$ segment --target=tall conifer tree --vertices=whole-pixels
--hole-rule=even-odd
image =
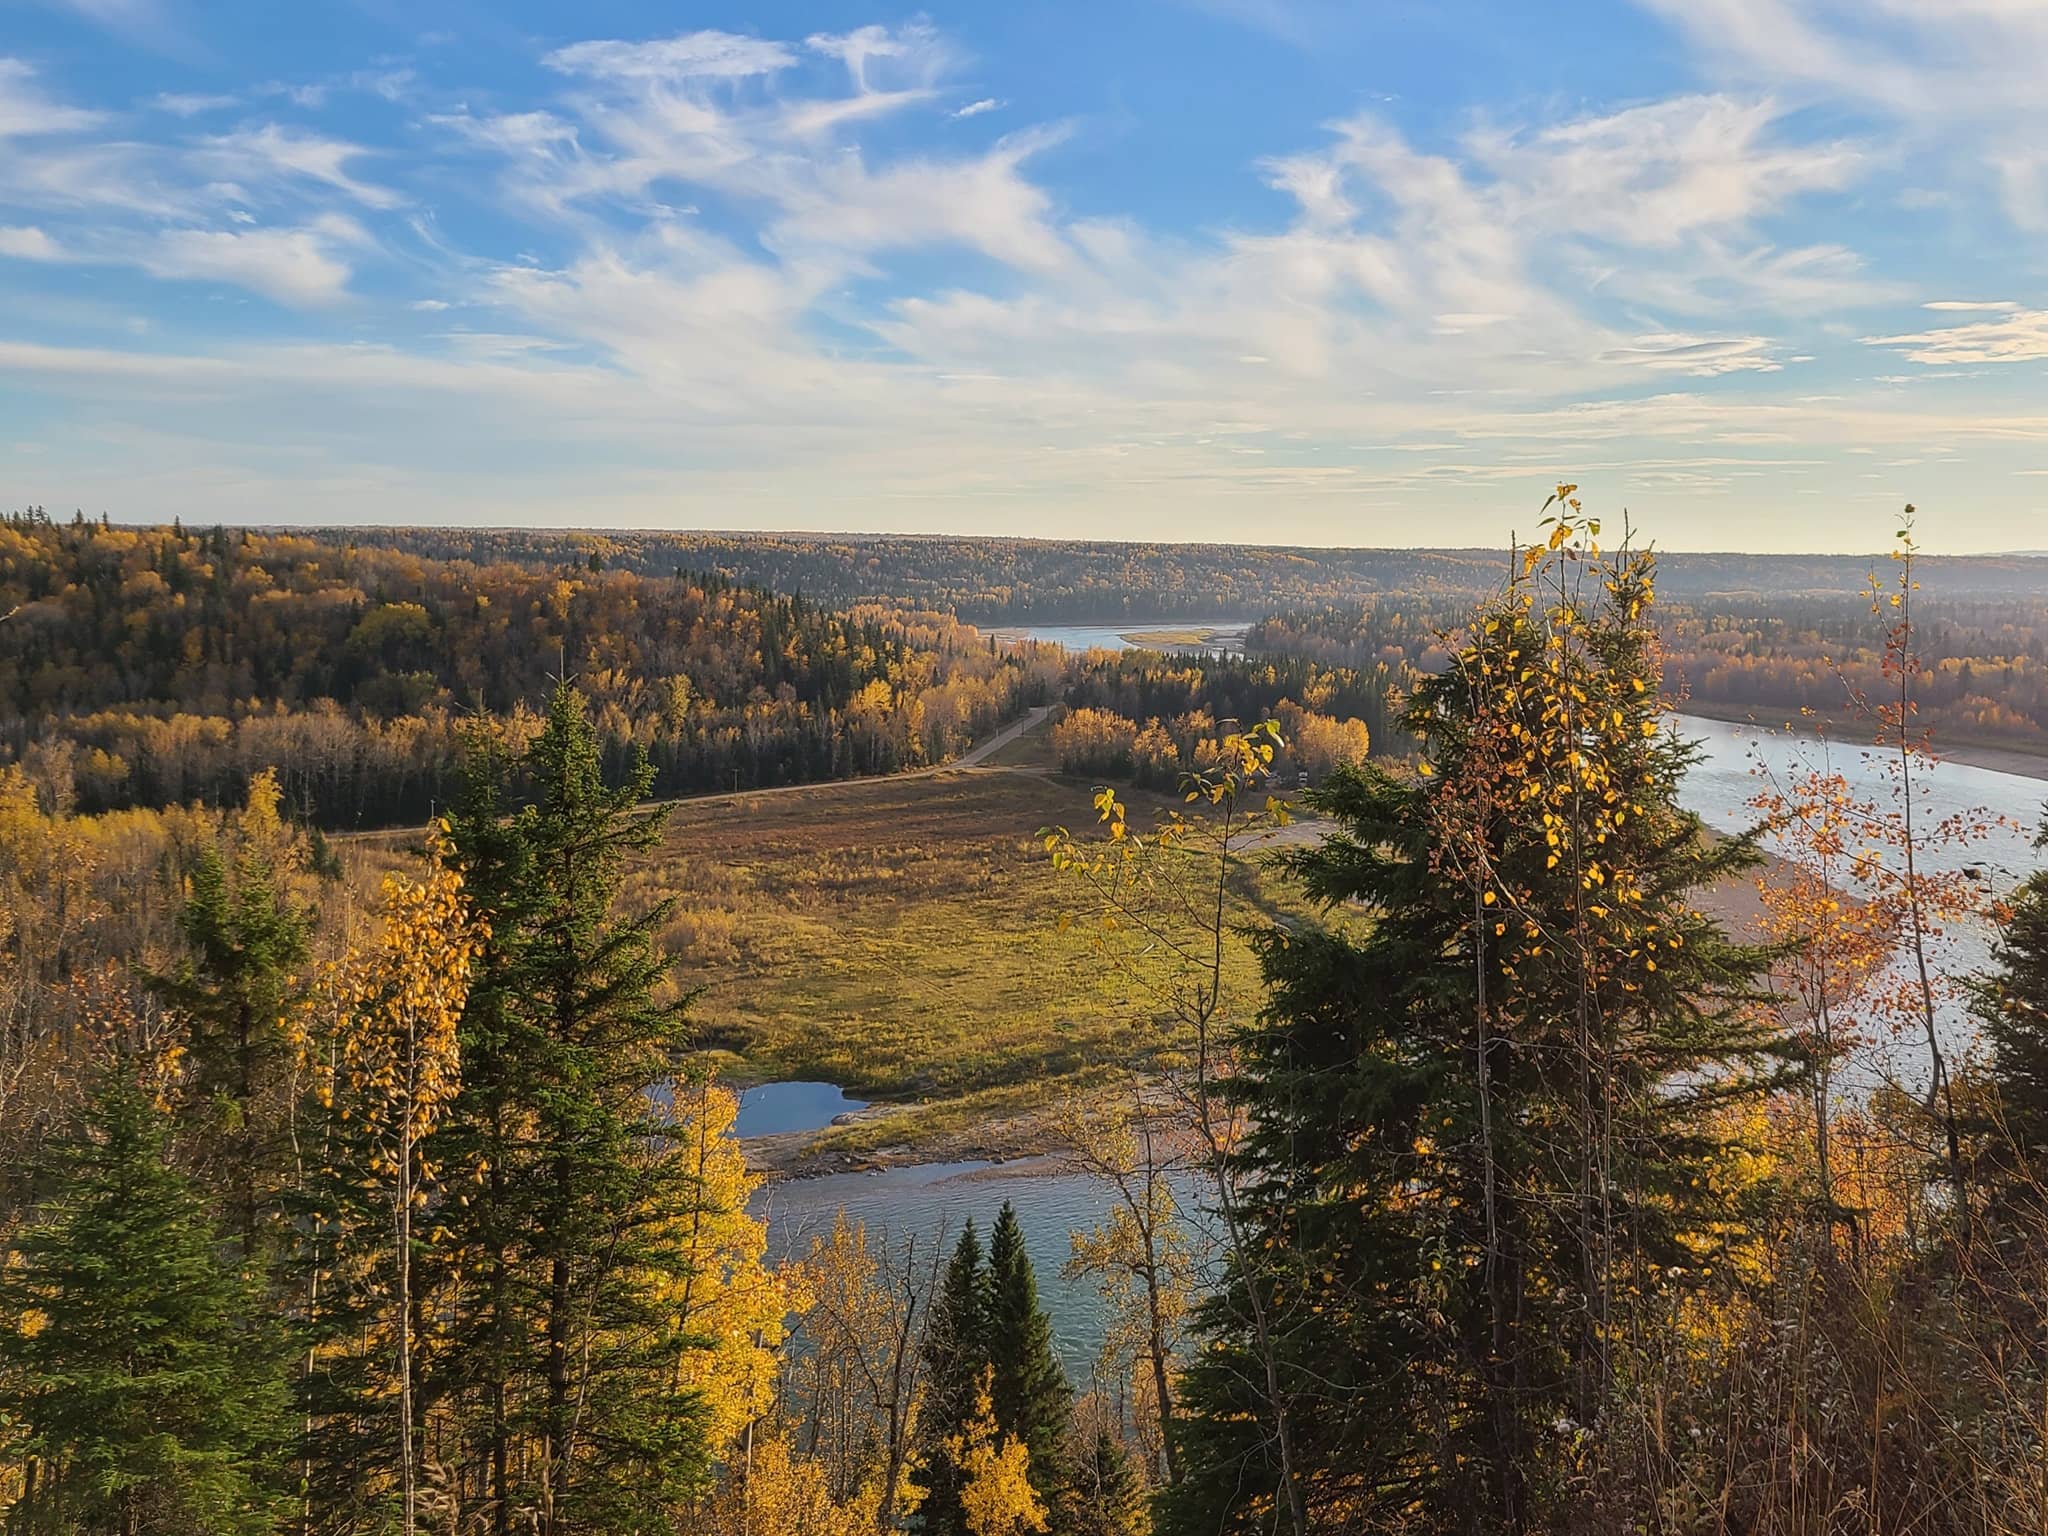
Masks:
[[[621,784],[605,783],[598,740],[579,695],[565,682],[551,698],[546,726],[525,758],[532,802],[505,819],[496,775],[485,767],[452,827],[456,866],[491,935],[476,969],[463,1029],[464,1089],[427,1152],[437,1167],[470,1170],[469,1203],[449,1213],[448,1261],[479,1277],[430,1392],[481,1389],[489,1426],[484,1451],[497,1531],[526,1523],[543,1534],[644,1530],[648,1509],[676,1505],[703,1481],[707,1455],[699,1406],[681,1385],[680,1354],[699,1347],[662,1303],[662,1288],[687,1270],[679,1215],[693,1206],[692,1173],[667,1136],[660,1092],[689,1043],[684,998],[664,996],[667,961],[654,938],[670,912],[665,902],[628,918],[614,911],[628,860],[659,841],[662,814],[639,808],[650,785],[648,766],[636,756]]]
[[[928,1398],[919,1416],[926,1457],[922,1477],[925,1493],[919,1508],[924,1527],[933,1536],[955,1536],[965,1528],[960,1498],[962,1479],[946,1447],[965,1434],[989,1361],[990,1292],[989,1277],[979,1234],[971,1217],[962,1230],[933,1304],[924,1347]]]
[[[1033,1268],[1014,1207],[1006,1200],[992,1229],[989,1257],[988,1357],[993,1370],[991,1396],[997,1425],[1002,1432],[1016,1437],[1030,1451],[1032,1483],[1049,1509],[1059,1510],[1066,1489],[1068,1468],[1063,1444],[1068,1431],[1071,1390],[1055,1350],[1051,1321],[1041,1305]]]
[[[1299,1435],[1296,1490],[1321,1527],[1476,1532],[1570,1529],[1631,1337],[1667,1316],[1678,1291],[1727,1283],[1723,1242],[1743,1219],[1738,1182],[1721,1177],[1740,1135],[1741,1111],[1784,1079],[1791,1044],[1756,1005],[1765,952],[1734,944],[1695,905],[1695,892],[1754,861],[1749,840],[1710,841],[1675,796],[1690,750],[1662,727],[1649,557],[1601,557],[1565,487],[1552,539],[1476,617],[1445,670],[1417,687],[1404,723],[1424,747],[1420,773],[1346,769],[1308,799],[1337,829],[1292,863],[1330,918],[1258,940],[1271,1004],[1243,1039],[1232,1095],[1247,1117],[1238,1169],[1267,1265],[1258,1273]],[[1184,1484],[1165,1495],[1169,1529],[1206,1533],[1263,1530],[1282,1492],[1240,1276],[1200,1314],[1206,1341],[1182,1384]]]
[[[173,972],[151,978],[151,986],[186,1025],[190,1064],[182,1111],[201,1171],[220,1202],[222,1220],[251,1257],[265,1236],[275,1237],[279,1207],[290,1169],[287,1014],[304,994],[309,947],[309,918],[289,900],[265,837],[246,834],[239,849],[202,849],[192,874],[181,926],[187,952]],[[277,785],[266,775],[251,786],[251,805],[242,818],[275,828]]]
[[[2048,1198],[2048,871],[2033,875],[2009,896],[1993,953],[1998,969],[1977,989],[1975,1008],[1989,1052],[1988,1073],[1997,1098],[1986,1115],[1990,1160],[2006,1170],[1999,1182],[2014,1193],[2016,1186],[2035,1186],[2035,1199]],[[2048,815],[2036,845],[2048,849]]]
[[[79,1130],[58,1147],[54,1198],[17,1244],[19,1260],[0,1277],[7,1326],[0,1331],[0,1403],[24,1481],[9,1529],[117,1536],[202,1532],[252,1536],[275,1531],[288,1415],[283,1342],[268,1326],[260,1293],[232,1262],[198,1192],[165,1161],[167,1134],[162,1118],[130,1080],[119,1077],[100,1087]]]

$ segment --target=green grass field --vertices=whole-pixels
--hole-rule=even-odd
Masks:
[[[703,988],[692,1012],[735,1078],[833,1080],[859,1095],[918,1107],[916,1114],[894,1117],[870,1140],[924,1140],[1040,1111],[1173,1048],[1172,1030],[1105,970],[1094,945],[1093,909],[1085,889],[1052,869],[1034,834],[1052,823],[1080,829],[1092,822],[1089,786],[1037,773],[978,770],[687,802],[673,809],[664,846],[629,883],[629,901],[674,898],[679,905],[666,933],[684,983]],[[1248,997],[1255,970],[1247,949],[1233,943],[1229,969]],[[1043,746],[1026,737],[1008,751],[1027,763]]]

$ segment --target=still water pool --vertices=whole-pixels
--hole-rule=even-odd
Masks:
[[[734,1134],[751,1137],[820,1129],[832,1123],[837,1116],[866,1108],[868,1102],[851,1098],[836,1084],[811,1081],[792,1081],[758,1085],[741,1091]]]

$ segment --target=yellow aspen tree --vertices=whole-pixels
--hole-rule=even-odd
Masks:
[[[1000,1434],[994,1419],[990,1370],[977,1390],[975,1408],[962,1435],[949,1437],[945,1449],[961,1472],[961,1504],[970,1536],[1019,1536],[1048,1530],[1048,1511],[1030,1481],[1030,1456],[1025,1444],[1014,1436]]]
[[[791,1313],[802,1309],[803,1285],[799,1266],[779,1270],[766,1264],[767,1225],[747,1212],[748,1201],[759,1180],[746,1169],[744,1153],[733,1133],[739,1103],[735,1094],[702,1074],[672,1083],[670,1141],[690,1174],[689,1207],[675,1218],[674,1269],[659,1280],[673,1329],[697,1346],[678,1353],[676,1387],[697,1393],[706,1414],[707,1435],[714,1449],[730,1445],[772,1402],[779,1355]]]
[[[744,1461],[735,1463],[712,1501],[702,1536],[869,1536],[877,1527],[871,1500],[840,1501],[833,1496],[826,1469],[819,1459],[798,1454],[783,1434],[762,1434]]]
[[[437,1172],[419,1151],[461,1085],[457,1029],[468,995],[471,969],[488,934],[463,897],[461,876],[437,861],[423,880],[391,875],[382,884],[382,931],[369,951],[352,954],[337,970],[330,993],[334,1010],[334,1093],[342,1118],[353,1120],[373,1159],[367,1174],[391,1204],[396,1293],[391,1304],[397,1344],[400,1485],[405,1536],[416,1531],[418,1495],[414,1431],[412,1258],[415,1212],[425,1206]]]
[[[850,1220],[842,1208],[829,1235],[815,1236],[803,1264],[806,1308],[802,1328],[807,1347],[792,1370],[788,1398],[827,1475],[829,1487],[841,1501],[864,1500],[874,1506],[876,1525],[891,1530],[919,1505],[923,1491],[915,1479],[920,1416],[926,1394],[924,1353],[918,1343],[926,1319],[916,1237],[892,1246],[881,1233],[872,1241],[864,1224]]]

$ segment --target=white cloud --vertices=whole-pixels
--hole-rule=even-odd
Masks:
[[[1958,165],[1983,175],[2004,201],[2008,215],[2023,228],[2048,228],[2048,156],[2030,147],[2048,130],[2048,94],[2041,89],[2041,60],[2048,55],[2048,7],[2035,0],[1957,0],[1941,5],[1912,0],[1637,0],[1668,19],[1729,77],[1882,114],[1905,126],[1919,141],[1969,147]]]
[[[1603,353],[1601,359],[1647,370],[1709,377],[1744,371],[1776,372],[1782,365],[1772,355],[1770,341],[1760,337],[1702,337],[1672,333],[1642,335]]]
[[[672,209],[679,189],[722,193],[762,210],[761,239],[787,263],[852,277],[876,253],[935,244],[965,246],[1021,269],[1047,271],[1067,259],[1049,196],[1023,173],[1026,162],[1062,137],[1055,127],[1011,135],[981,154],[905,156],[873,164],[854,134],[862,123],[930,101],[952,53],[928,26],[811,36],[804,47],[844,63],[848,85],[828,94],[781,91],[770,79],[798,62],[789,45],[725,33],[697,33],[651,42],[579,43],[547,55],[548,64],[587,83],[584,91],[554,110],[441,120],[470,142],[507,152],[510,183],[522,201],[552,213],[585,217],[595,208],[623,203]]]
[[[64,105],[45,94],[36,82],[36,72],[26,61],[0,54],[0,140],[75,133],[95,126],[104,121],[103,113]]]
[[[1936,300],[1925,302],[1921,307],[1929,311],[1950,312],[2008,312],[2016,310],[2020,307],[2015,301],[1988,301]]]
[[[900,89],[906,81],[928,86],[952,62],[953,52],[928,24],[912,23],[896,30],[874,24],[843,34],[815,34],[806,39],[807,49],[841,59],[859,93]]]
[[[0,256],[23,260],[46,261],[61,260],[63,254],[59,246],[42,229],[32,226],[0,226]]]
[[[1997,320],[1980,321],[1918,333],[1864,338],[1865,345],[1903,349],[1910,360],[1939,367],[1973,364],[2030,362],[2048,359],[2048,311],[2032,310],[2012,312]]]
[[[303,228],[232,231],[181,229],[164,232],[136,255],[137,264],[155,276],[176,280],[221,281],[245,287],[287,306],[306,307],[332,304],[344,296],[351,269],[338,250],[368,243],[360,227],[336,215],[325,215]]]
[[[954,110],[950,115],[956,119],[966,119],[998,110],[1005,104],[994,98],[980,98]]]
[[[271,81],[257,87],[254,94],[264,97],[281,97],[306,110],[317,110],[324,106],[330,89],[322,82],[293,82]]]
[[[191,117],[232,108],[239,104],[239,98],[233,95],[166,92],[152,97],[149,104],[158,110],[180,117]]]
[[[779,189],[784,212],[771,228],[771,240],[778,245],[862,252],[946,242],[971,247],[1012,266],[1044,270],[1061,265],[1068,250],[1051,224],[1052,199],[1020,173],[1025,161],[1058,139],[1056,132],[1012,135],[984,156],[958,160],[913,160],[871,171],[859,155],[846,155]]]
[[[413,94],[418,83],[417,71],[409,67],[397,66],[351,72],[347,79],[348,86],[352,89],[374,95],[394,104],[404,101]]]
[[[1784,111],[1771,101],[1714,96],[1689,96],[1552,126],[1529,135],[1478,134],[1470,142],[1472,153],[1526,205],[1547,206],[1578,231],[1594,233],[1620,246],[1666,248],[1680,245],[1700,230],[1736,231],[1807,193],[1842,188],[1859,174],[1863,158],[1853,146],[1832,142],[1790,144],[1772,133]]]
[[[797,57],[786,45],[723,32],[706,30],[651,42],[593,41],[574,44],[549,53],[543,62],[561,72],[598,78],[668,84],[693,79],[737,79],[768,74],[793,66]]]
[[[221,180],[244,185],[313,182],[327,186],[372,209],[391,209],[404,201],[392,190],[355,179],[347,170],[348,163],[370,153],[361,146],[317,134],[285,128],[273,123],[207,139],[195,154],[195,163]]]

